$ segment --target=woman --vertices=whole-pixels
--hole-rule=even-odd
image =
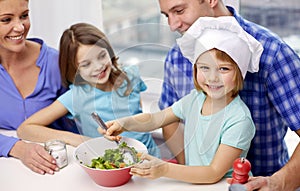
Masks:
[[[61,85],[58,62],[58,52],[48,46],[40,39],[26,39],[30,26],[28,0],[0,0],[0,80],[1,84],[0,89],[0,103],[1,107],[0,118],[0,128],[8,130],[16,130],[23,121],[37,111],[49,105],[61,94],[66,90]],[[28,167],[35,172],[42,174],[48,173],[53,174],[58,168],[55,163],[55,159],[46,152],[43,147],[37,144],[27,143],[16,138],[6,136],[0,134],[0,157],[14,157],[19,159]],[[81,136],[70,132],[65,132],[66,136],[70,138],[75,144],[81,143]],[[61,129],[66,127],[65,119],[61,119],[52,124],[52,128]],[[77,130],[73,129],[74,133]]]

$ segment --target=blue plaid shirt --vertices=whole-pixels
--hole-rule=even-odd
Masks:
[[[243,29],[259,41],[263,45],[264,49],[260,62],[260,68],[258,73],[247,73],[244,83],[244,88],[239,94],[249,108],[256,126],[256,134],[253,140],[247,157],[252,164],[252,171],[255,176],[261,175],[264,176],[270,175],[281,168],[289,159],[288,153],[284,138],[288,127],[294,131],[300,128],[300,60],[296,53],[277,36],[270,31],[256,24],[247,21],[237,14],[233,8],[228,7]],[[176,101],[187,94],[194,88],[193,81],[193,71],[192,64],[183,56],[176,44],[169,52],[166,59],[164,69],[164,80],[159,105],[161,109],[170,106]]]

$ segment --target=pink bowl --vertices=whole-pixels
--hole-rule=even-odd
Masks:
[[[113,187],[120,186],[125,184],[131,179],[131,175],[129,173],[131,167],[121,168],[123,169],[107,170],[94,169],[84,166],[83,167],[84,169],[88,174],[94,181],[96,183],[99,185],[107,187]],[[100,173],[96,171],[101,171]]]
[[[127,183],[131,179],[131,175],[129,173],[131,167],[122,168],[118,169],[106,170],[90,168],[85,165],[91,165],[91,160],[100,156],[104,155],[105,150],[113,148],[117,148],[117,143],[108,140],[103,137],[99,137],[97,138],[91,139],[81,144],[75,149],[74,153],[74,157],[77,162],[84,170],[93,180],[96,184],[107,187],[113,187],[120,186]],[[131,138],[123,137],[121,141],[125,141],[130,147],[134,147],[138,152],[147,153],[147,149],[145,145],[139,141]]]

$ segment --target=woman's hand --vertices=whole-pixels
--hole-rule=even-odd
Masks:
[[[9,154],[14,157],[20,159],[24,165],[31,169],[33,171],[40,174],[54,174],[54,172],[59,170],[59,168],[57,167],[55,159],[44,149],[44,147],[38,144],[34,143],[27,143],[23,141],[18,141],[11,150]]]
[[[138,164],[131,168],[130,174],[141,177],[146,178],[155,179],[164,176],[168,170],[168,163],[155,157],[151,156],[147,154],[143,154],[141,158],[143,160],[145,160],[143,162]]]

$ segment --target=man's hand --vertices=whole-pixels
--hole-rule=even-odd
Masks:
[[[250,177],[248,181],[248,182],[243,185],[246,189],[248,191],[272,191],[277,191],[272,188],[271,187],[269,183],[269,177],[264,177],[261,176],[257,177]],[[227,183],[231,184],[232,182],[232,178],[228,178],[227,180],[226,178]]]

